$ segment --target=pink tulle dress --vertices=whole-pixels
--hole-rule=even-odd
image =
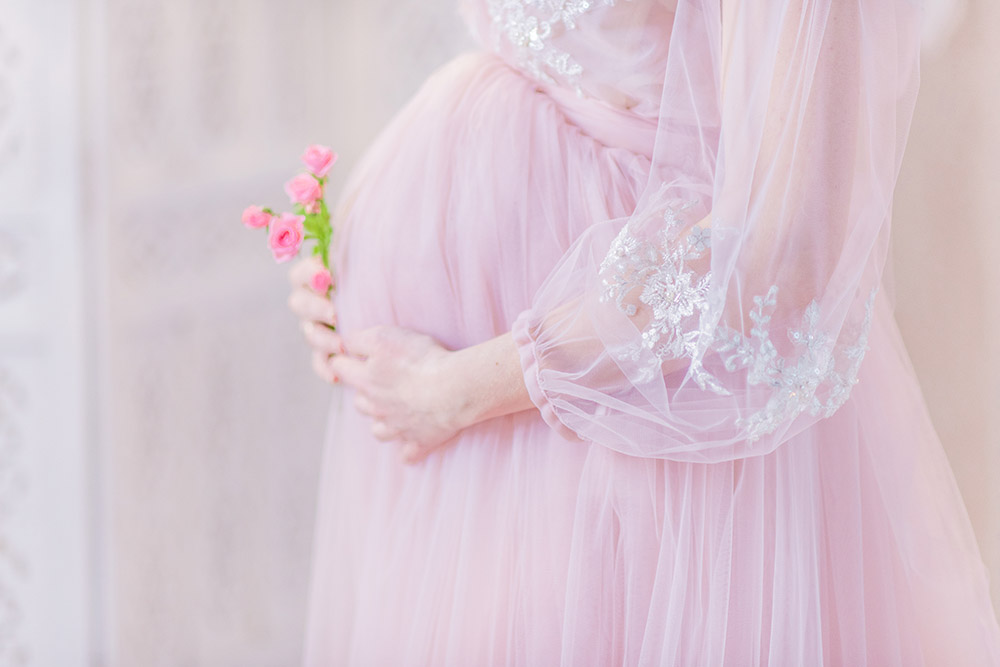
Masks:
[[[436,71],[392,121],[356,167],[338,205],[336,306],[342,331],[389,323],[428,334],[455,350],[513,331],[534,410],[484,422],[463,431],[457,443],[413,467],[400,463],[396,448],[371,437],[369,420],[355,411],[350,389],[334,394],[322,471],[305,660],[307,665],[566,665],[878,665],[1000,665],[1000,632],[990,600],[987,575],[954,477],[931,423],[897,329],[876,270],[889,207],[877,204],[891,194],[908,120],[895,105],[913,100],[892,87],[904,73],[874,49],[910,56],[902,11],[864,21],[865,39],[835,36],[848,21],[817,0],[791,20],[755,16],[755,3],[637,0],[466,0],[460,8],[483,50],[460,56]],[[659,354],[654,365],[678,358],[712,376],[647,371],[650,345],[624,356],[636,312],[611,299],[580,306],[615,246],[637,276],[635,240],[619,231],[672,186],[671,207],[653,217],[661,228],[687,210],[712,209],[712,284],[747,301],[717,301],[688,274],[674,272],[642,292],[640,310],[671,279],[673,300],[652,315],[661,343],[669,320],[672,352]],[[812,298],[806,319],[853,343],[854,374],[817,361],[811,333],[765,345],[761,331]],[[787,227],[754,227],[801,210],[844,210],[845,232],[811,231],[812,245]],[[844,155],[806,141],[817,126],[867,136],[873,149]],[[809,113],[838,106],[822,96],[824,82],[845,88],[841,107],[875,110],[812,124]],[[721,346],[703,323],[723,318],[747,335]],[[773,320],[760,316],[770,302],[750,299],[758,282],[780,285]],[[747,265],[743,253],[763,236],[778,259]],[[793,345],[805,344],[816,383],[792,368]],[[766,131],[777,98],[791,100],[778,132]],[[828,186],[815,198],[809,168],[819,162]],[[849,45],[824,80],[836,38]],[[877,96],[885,94],[892,122],[878,122]],[[775,85],[747,85],[766,70]],[[691,298],[680,311],[678,276]],[[812,252],[806,277],[795,258]],[[809,404],[789,401],[808,390]],[[771,102],[755,107],[764,88]]]

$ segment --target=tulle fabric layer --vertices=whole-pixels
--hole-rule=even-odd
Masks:
[[[981,665],[1000,664],[1000,635],[987,594],[986,574],[954,480],[932,428],[887,306],[879,301],[861,381],[842,410],[763,456],[709,464],[632,457],[561,434],[534,411],[486,422],[465,431],[457,444],[415,468],[399,464],[394,445],[374,441],[348,390],[333,399],[322,476],[306,656],[307,665]],[[626,216],[645,182],[648,156],[603,144],[571,121],[580,117],[493,56],[470,54],[441,69],[383,133],[355,172],[343,198],[338,307],[342,330],[392,323],[428,333],[451,347],[466,346],[506,332],[586,222]]]

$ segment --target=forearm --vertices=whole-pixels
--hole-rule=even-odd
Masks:
[[[455,389],[464,421],[471,425],[485,420],[534,408],[525,384],[518,351],[510,332],[481,343],[452,353],[448,369],[449,381]]]

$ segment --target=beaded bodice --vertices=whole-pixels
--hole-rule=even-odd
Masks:
[[[484,48],[493,50],[515,67],[546,85],[564,86],[575,90],[581,96],[599,98],[614,106],[647,116],[656,116],[662,91],[662,83],[675,3],[664,0],[460,0],[463,14],[473,33]]]

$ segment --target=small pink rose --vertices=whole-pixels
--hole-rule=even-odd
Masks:
[[[332,284],[332,277],[330,271],[324,267],[318,270],[311,278],[311,287],[317,293],[325,295]]]
[[[308,174],[300,174],[286,183],[284,188],[286,193],[290,198],[292,203],[300,204],[308,206],[312,204],[322,196],[322,190],[318,181],[312,176]]]
[[[332,166],[336,163],[338,156],[330,148],[320,145],[313,144],[307,147],[301,158],[302,162],[306,165],[310,172],[317,177],[322,178],[326,176]]]
[[[302,244],[304,236],[303,231],[304,216],[300,216],[289,213],[282,213],[280,217],[272,221],[268,237],[268,243],[276,262],[284,262],[293,258],[298,252]]]
[[[272,218],[271,214],[263,210],[258,206],[249,206],[244,211],[242,215],[242,221],[245,226],[249,228],[261,228],[267,226],[270,222]]]

